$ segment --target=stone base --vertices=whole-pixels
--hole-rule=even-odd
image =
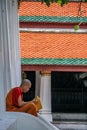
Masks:
[[[45,113],[39,112],[40,115],[46,120],[52,122],[53,121],[52,118],[52,114],[50,113]]]
[[[58,129],[48,121],[45,120],[41,117],[40,116],[36,117],[26,113],[16,112],[3,112],[5,113],[0,113],[0,130],[60,130]]]

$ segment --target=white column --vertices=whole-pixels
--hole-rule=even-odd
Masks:
[[[5,97],[8,90],[12,87],[18,86],[20,84],[21,80],[21,69],[20,56],[19,39],[18,16],[18,11],[17,0],[0,0],[0,91],[0,111],[5,111]]]
[[[5,111],[5,97],[4,93],[5,95],[4,90],[4,86],[3,88],[4,84],[4,80],[5,80],[3,76],[4,68],[4,52],[3,45],[2,32],[2,27],[1,14],[1,3],[0,5],[0,113]]]
[[[18,26],[19,28],[18,19],[18,11],[17,0],[1,0],[1,5],[2,15],[1,20],[2,18],[2,25],[3,29],[2,34],[3,41],[4,57],[4,75],[5,83],[4,81],[5,90],[5,94],[6,94],[8,90],[12,87],[18,86],[20,84],[21,78],[20,58],[20,54],[18,53],[20,53],[19,49],[20,51],[19,44],[19,35]]]
[[[42,73],[41,71],[41,81],[40,92],[40,96],[42,103],[43,107],[40,111],[40,113],[46,120],[51,121],[52,121],[51,105],[51,72],[47,71],[43,71]]]

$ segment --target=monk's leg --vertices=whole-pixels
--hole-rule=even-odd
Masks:
[[[27,113],[31,114],[35,116],[37,116],[37,112],[36,105],[33,103],[32,103],[28,106],[30,106],[27,112]]]
[[[23,112],[31,114],[35,116],[37,116],[37,114],[36,105],[32,102],[30,102],[21,107],[17,109],[16,110],[16,111],[21,112]]]

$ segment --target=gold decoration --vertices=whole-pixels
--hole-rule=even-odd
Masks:
[[[44,75],[49,76],[51,75],[51,71],[42,71],[39,73],[43,76],[46,76]]]

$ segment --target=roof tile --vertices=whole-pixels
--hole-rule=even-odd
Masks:
[[[20,35],[21,51],[21,58],[87,58],[87,34],[74,34],[76,33],[71,34],[67,33],[68,34],[48,33],[25,33],[21,32]]]
[[[41,4],[41,2],[21,2],[19,10],[19,16],[63,16],[61,17],[65,16],[69,16],[74,17],[78,16],[79,4],[81,3],[77,2],[71,2],[67,4],[62,7],[56,3],[53,3],[49,6],[51,7],[47,7],[45,4]],[[87,15],[87,3],[85,3],[83,2],[81,6],[81,15],[82,17],[86,17]]]

